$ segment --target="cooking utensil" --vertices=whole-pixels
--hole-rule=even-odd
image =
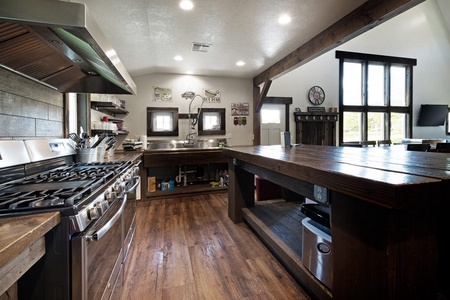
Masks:
[[[83,148],[90,147],[90,139],[89,135],[85,132],[81,133],[81,135],[82,141],[80,142],[82,145],[81,147]]]
[[[105,140],[104,145],[107,146],[108,146],[111,141],[116,139],[115,138],[114,136],[110,136]]]
[[[113,138],[109,141],[108,141],[107,145],[108,145],[105,151],[107,151],[113,147],[116,141],[116,140],[117,139]]]
[[[80,143],[83,140],[75,133],[70,133],[69,136],[70,139],[74,141],[77,145],[77,146],[81,146]]]
[[[98,146],[108,135],[106,132],[103,132],[98,138],[98,140],[90,147],[93,148],[94,148]]]

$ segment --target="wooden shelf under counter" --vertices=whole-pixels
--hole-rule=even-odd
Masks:
[[[302,225],[302,221],[305,216],[300,212],[300,208],[303,201],[288,201],[281,199],[274,199],[270,200],[256,201],[255,206],[242,209],[243,219],[263,242],[270,251],[275,254],[278,258],[294,277],[298,281],[302,282],[314,294],[320,299],[325,300],[332,300],[332,295],[330,290],[311,274],[302,263],[302,233],[303,229]]]
[[[188,150],[148,150],[143,152],[143,168],[148,170],[168,167],[172,168],[173,167],[203,165],[211,165],[215,164],[219,165],[223,165],[228,162],[227,158],[222,154],[222,149],[190,149]],[[163,191],[157,190],[153,192],[148,192],[148,186],[147,177],[142,182],[142,191],[146,191],[143,195],[148,199],[153,199],[170,196],[191,195],[191,194],[212,193],[227,190],[227,187],[218,187],[212,188],[207,181],[207,183],[196,183],[185,186],[179,186],[175,187],[174,191]]]
[[[228,190],[228,187],[212,187],[207,183],[202,183],[200,184],[190,184],[186,186],[176,186],[173,191],[165,191],[157,190],[153,192],[146,192],[146,199],[154,199],[166,197],[171,197],[183,195],[204,194],[223,192]]]

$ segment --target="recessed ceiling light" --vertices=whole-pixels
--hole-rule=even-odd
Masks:
[[[189,75],[193,74],[193,71],[188,71],[185,73]]]
[[[282,25],[290,23],[292,19],[291,18],[289,15],[285,14],[283,15],[281,15],[278,20],[279,24],[283,24]]]
[[[191,10],[193,8],[193,4],[192,1],[188,0],[184,0],[180,2],[180,7],[185,10]]]
[[[239,66],[244,66],[245,64],[245,62],[243,61],[240,61],[236,62],[236,65]]]
[[[178,61],[182,61],[184,59],[179,55],[178,55],[174,57],[174,60]]]

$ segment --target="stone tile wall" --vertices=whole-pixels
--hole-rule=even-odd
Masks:
[[[64,136],[64,94],[11,72],[0,67],[0,139],[22,139],[45,138],[59,138]]]

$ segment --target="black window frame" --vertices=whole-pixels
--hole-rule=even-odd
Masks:
[[[336,56],[339,60],[339,145],[343,144],[344,112],[359,112],[363,115],[361,127],[362,129],[362,135],[361,140],[366,142],[368,135],[368,121],[367,114],[373,112],[384,113],[388,114],[388,118],[385,118],[385,124],[384,140],[390,140],[390,128],[390,113],[402,113],[406,115],[405,134],[405,138],[411,138],[413,131],[413,67],[417,65],[417,59],[379,55],[341,51],[336,51]],[[362,93],[363,105],[344,105],[344,85],[343,79],[345,62],[354,62],[361,63],[363,67]],[[376,65],[385,65],[385,94],[386,106],[378,106],[368,105],[368,85],[367,81],[368,71],[369,64]],[[390,66],[401,66],[406,68],[406,106],[390,106]]]
[[[178,114],[178,107],[147,107],[147,136],[178,136],[179,134],[178,127],[179,112]],[[153,123],[154,113],[160,113],[163,112],[172,113],[172,128],[174,128],[170,131],[155,131],[153,127]]]
[[[199,136],[212,135],[225,135],[226,133],[226,123],[225,112],[225,108],[205,108],[201,109],[197,109],[199,110],[198,121],[198,134]],[[220,118],[220,129],[216,130],[206,130],[204,129],[203,120],[203,113],[205,112],[211,112],[218,113]]]

